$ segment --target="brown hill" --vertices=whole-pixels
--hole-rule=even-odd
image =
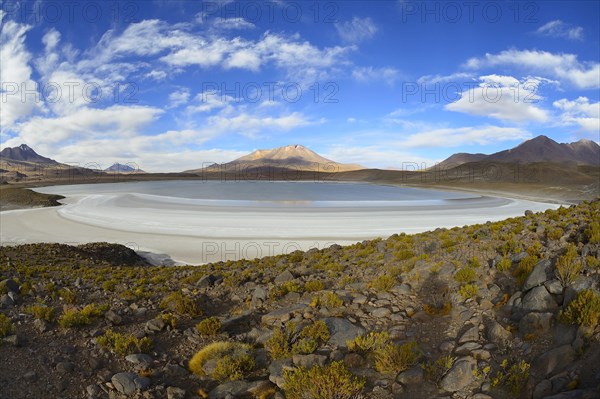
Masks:
[[[305,171],[326,171],[339,172],[364,169],[361,165],[339,163],[323,157],[306,147],[296,144],[268,150],[258,150],[230,162],[219,165],[212,165],[208,167],[186,171],[192,173],[222,170],[259,170],[265,168],[272,168]]]

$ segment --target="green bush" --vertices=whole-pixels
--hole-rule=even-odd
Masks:
[[[164,309],[168,309],[180,315],[185,316],[196,317],[201,315],[202,313],[197,303],[194,299],[184,296],[182,292],[177,291],[171,293],[164,298],[161,302],[160,306]]]
[[[101,346],[112,351],[117,354],[123,356],[138,353],[149,353],[153,347],[153,343],[150,338],[146,337],[140,339],[132,335],[124,335],[108,329],[103,336],[97,338],[97,343]]]
[[[316,292],[325,289],[325,283],[319,280],[315,280],[311,281],[305,282],[304,289],[307,292]]]
[[[389,341],[389,334],[386,332],[370,332],[365,335],[360,335],[352,340],[347,341],[347,346],[349,350],[360,354],[364,356],[368,354],[379,350],[383,348]]]
[[[298,331],[296,323],[288,323],[285,328],[275,328],[271,337],[266,343],[265,347],[270,354],[273,360],[288,358],[295,354],[308,354],[312,353],[329,340],[330,334],[327,326],[324,321],[316,321]]]
[[[189,366],[190,371],[199,376],[206,376],[204,365],[210,360],[216,359],[216,366],[210,376],[214,379],[221,381],[230,380],[238,380],[243,378],[251,372],[255,368],[255,363],[252,354],[252,347],[246,344],[230,342],[218,341],[208,345],[196,353],[190,361]]]
[[[456,281],[463,283],[470,283],[474,281],[476,281],[477,276],[475,271],[473,268],[467,267],[460,270],[456,273],[454,277]]]
[[[599,323],[600,313],[600,295],[593,291],[588,289],[580,292],[576,297],[559,316],[560,321],[566,324],[574,324],[584,326],[588,326],[593,328]]]
[[[381,292],[382,291],[388,291],[395,285],[397,281],[396,280],[393,276],[387,275],[382,275],[377,277],[370,282],[370,287],[377,291]]]
[[[478,286],[474,284],[467,284],[462,286],[461,286],[459,290],[459,293],[463,299],[474,298],[478,293]]]
[[[510,270],[512,266],[512,262],[509,256],[503,256],[496,266],[497,269],[502,272]]]
[[[556,267],[555,272],[556,276],[561,283],[565,287],[575,281],[580,274],[583,268],[583,262],[578,258],[577,247],[573,244],[569,244],[565,253],[565,254],[559,257],[556,263]]]
[[[80,310],[73,308],[64,310],[62,315],[59,317],[58,322],[61,327],[66,328],[78,327],[91,324],[94,318],[102,316],[108,308],[108,306],[100,306],[93,304],[89,304]]]
[[[362,391],[366,381],[355,376],[347,370],[342,362],[334,362],[324,367],[318,366],[308,369],[302,367],[291,370],[284,370],[283,374],[284,382],[283,389],[287,399],[353,399],[358,397]]]
[[[210,317],[203,320],[196,325],[196,329],[200,335],[207,336],[215,336],[219,334],[221,330],[222,326],[221,320],[217,317]]]
[[[313,298],[311,302],[311,307],[316,308],[326,307],[328,309],[334,309],[343,306],[343,301],[338,295],[333,292],[327,292]]]
[[[33,315],[37,319],[44,320],[48,322],[52,322],[55,317],[55,312],[53,308],[40,304],[32,305],[25,308],[25,312]]]
[[[507,388],[515,394],[521,393],[523,388],[529,379],[530,364],[521,359],[520,363],[516,361],[509,366],[510,362],[506,358],[501,364],[501,368],[491,380],[491,387],[502,387]]]
[[[59,297],[63,299],[66,303],[71,304],[76,304],[77,302],[77,294],[74,292],[70,290],[65,288],[58,289],[58,293]]]
[[[380,349],[376,351],[375,358],[375,366],[377,371],[386,374],[397,374],[416,364],[422,353],[415,341],[410,341],[404,344],[400,345],[389,343]]]
[[[0,312],[0,338],[4,337],[13,333],[14,331],[14,326],[10,318],[4,314]]]
[[[427,378],[435,383],[439,383],[444,376],[452,367],[456,359],[456,358],[450,355],[446,355],[439,358],[433,363],[429,362],[423,364],[422,367]]]
[[[517,280],[520,285],[522,285],[530,274],[538,261],[538,257],[534,255],[526,255],[520,262],[516,269],[514,270],[513,275]]]

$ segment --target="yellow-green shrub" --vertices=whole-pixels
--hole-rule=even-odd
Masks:
[[[531,272],[538,261],[538,257],[533,255],[527,255],[520,261],[516,269],[514,270],[513,275],[517,280],[519,284],[523,284]]]
[[[469,267],[465,267],[457,272],[454,277],[456,281],[463,283],[469,283],[475,281],[477,276],[476,273],[474,269]]]
[[[338,295],[333,292],[327,292],[317,296],[313,297],[310,306],[314,308],[318,308],[325,307],[329,309],[333,309],[341,307],[343,305],[343,301]]]
[[[325,285],[323,281],[318,280],[315,280],[311,281],[305,282],[304,289],[307,292],[316,292],[325,289]]]
[[[468,284],[461,286],[459,289],[459,293],[463,299],[471,298],[475,297],[478,293],[478,286],[474,284]]]
[[[91,324],[94,318],[102,316],[108,308],[107,306],[100,306],[93,304],[89,304],[80,310],[73,308],[64,310],[63,314],[59,317],[58,322],[61,327],[66,328],[78,327]]]
[[[252,347],[246,344],[230,342],[218,341],[208,345],[196,353],[190,361],[189,366],[190,371],[199,376],[205,376],[206,374],[203,368],[207,361],[217,359],[216,367],[210,376],[213,378],[220,381],[242,379],[254,369],[255,363],[252,354]]]
[[[577,249],[574,244],[569,244],[565,253],[565,254],[559,257],[556,263],[556,268],[555,272],[556,276],[562,284],[565,287],[574,281],[580,274],[583,268],[581,260],[577,258],[578,256]]]
[[[0,338],[4,337],[14,332],[14,326],[10,318],[4,314],[0,312]]]
[[[381,275],[373,279],[370,283],[370,287],[377,291],[389,291],[396,283],[396,279],[393,277],[389,275]]]
[[[182,292],[178,291],[175,291],[166,296],[161,302],[160,306],[165,309],[168,309],[175,312],[180,315],[185,316],[189,316],[193,317],[200,316],[202,312],[201,311],[196,301],[192,298],[184,296]]]
[[[404,344],[400,345],[392,343],[387,344],[376,352],[375,357],[375,366],[377,371],[387,374],[397,374],[416,364],[422,353],[415,341],[410,341]]]
[[[215,336],[219,334],[221,330],[222,326],[221,320],[217,317],[213,316],[205,319],[200,322],[196,325],[196,329],[201,335],[206,336]]]
[[[291,370],[284,370],[283,376],[284,380],[284,391],[287,399],[352,399],[357,397],[362,391],[366,381],[355,376],[347,370],[342,362],[334,362],[324,367],[318,366],[308,369],[302,367]]]
[[[560,321],[567,324],[575,324],[585,326],[594,327],[598,324],[600,316],[600,295],[590,289],[579,292],[577,296],[567,307],[561,314],[559,318]]]
[[[32,305],[25,308],[25,312],[33,315],[35,318],[47,321],[47,322],[51,322],[54,320],[55,314],[54,308],[49,307],[41,304]]]
[[[386,332],[370,332],[365,335],[360,335],[353,339],[346,342],[347,346],[349,350],[363,355],[379,350],[385,346],[389,341],[389,334]]]
[[[501,259],[496,266],[496,268],[500,271],[509,271],[512,266],[512,262],[510,258],[511,257],[505,256],[501,258]]]
[[[518,363],[516,362],[509,366],[510,362],[506,358],[501,364],[501,368],[491,380],[491,387],[505,387],[510,389],[515,395],[521,392],[529,377],[530,364],[522,360]]]
[[[140,339],[132,335],[126,335],[115,332],[111,330],[107,330],[103,336],[97,338],[97,343],[101,346],[112,351],[117,354],[123,356],[138,353],[149,353],[153,346],[153,342],[150,338],[146,337]]]

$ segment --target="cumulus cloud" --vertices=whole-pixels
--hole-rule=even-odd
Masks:
[[[190,92],[188,88],[183,88],[181,89],[171,93],[169,96],[169,103],[167,107],[168,108],[175,108],[179,106],[187,103],[190,97]]]
[[[399,72],[397,69],[389,67],[376,68],[372,67],[357,67],[352,71],[352,75],[354,79],[360,82],[373,83],[371,82],[382,81],[389,85],[393,85],[399,77]]]
[[[571,26],[560,20],[553,20],[543,25],[536,30],[536,33],[542,36],[565,38],[573,40],[583,40],[583,28],[578,26]]]
[[[507,66],[511,66],[519,68],[524,68],[530,73],[546,74],[551,77],[568,83],[582,89],[592,89],[600,87],[600,63],[595,61],[585,62],[579,61],[577,55],[564,53],[558,54],[545,51],[531,50],[506,50],[496,54],[487,53],[484,57],[471,58],[466,62],[465,67],[472,69],[479,69],[487,67]]]
[[[43,105],[39,95],[30,93],[37,93],[37,83],[32,80],[32,70],[29,64],[32,57],[25,45],[26,34],[32,27],[28,25],[21,24],[11,20],[3,21],[4,14],[0,18],[3,25],[0,31],[0,58],[2,62],[2,87],[0,87],[0,95],[2,104],[0,114],[0,125],[2,129],[10,128],[16,122],[30,115],[35,111],[41,109]]]
[[[593,103],[586,97],[579,97],[575,100],[561,99],[553,102],[553,106],[563,112],[560,116],[560,121],[565,125],[577,125],[584,131],[596,133],[596,138],[600,129],[600,102]]]
[[[446,128],[424,131],[412,134],[401,142],[402,146],[410,148],[426,147],[454,147],[477,144],[478,145],[486,145],[499,142],[508,141],[521,140],[531,138],[531,134],[524,129],[512,127],[484,126],[479,126],[475,127]]]
[[[371,38],[378,32],[378,28],[371,18],[363,18],[355,17],[350,21],[336,23],[335,27],[340,37],[346,42],[355,43],[363,41]]]
[[[516,122],[546,122],[549,117],[547,111],[536,105],[542,98],[537,94],[542,83],[550,83],[546,80],[541,78],[528,78],[519,80],[511,76],[494,75],[480,76],[478,86],[472,86],[460,94],[460,98],[456,101],[446,105],[444,109],[474,115],[491,117],[505,121]]]

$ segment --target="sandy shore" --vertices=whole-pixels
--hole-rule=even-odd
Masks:
[[[245,201],[220,201],[170,197],[141,194],[104,192],[97,194],[67,196],[62,207],[7,211],[0,213],[0,241],[4,245],[39,242],[54,242],[75,244],[102,241],[124,244],[136,250],[154,253],[154,259],[171,258],[179,263],[196,264],[225,260],[259,257],[328,246],[334,243],[343,245],[402,232],[415,233],[442,227],[451,227],[499,220],[523,214],[525,210],[542,211],[559,205],[523,200],[473,195],[463,198],[440,201],[315,201],[304,203]]]

